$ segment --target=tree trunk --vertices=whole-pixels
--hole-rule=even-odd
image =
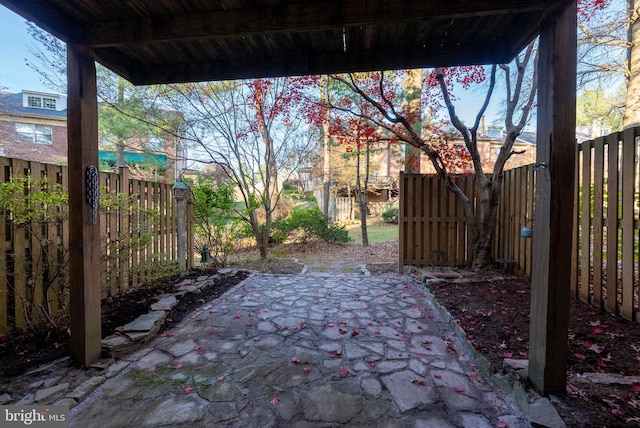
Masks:
[[[326,109],[322,122],[323,132],[323,167],[322,171],[323,175],[323,182],[322,211],[325,216],[329,217],[329,198],[330,192],[331,170],[331,155],[329,133],[329,122],[330,118],[329,115],[330,110]],[[324,98],[325,88],[322,88],[322,103],[326,101]],[[325,84],[326,80],[324,80]]]

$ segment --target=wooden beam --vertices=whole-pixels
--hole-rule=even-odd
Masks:
[[[576,87],[576,6],[574,1],[559,15],[546,21],[541,28],[539,48],[537,162],[540,168],[537,178],[534,227],[529,366],[529,378],[536,389],[543,395],[564,391],[566,387],[566,375],[572,243],[576,144],[575,139]]]
[[[468,51],[446,46],[436,50],[409,49],[403,50],[372,50],[368,51],[355,49],[347,52],[318,54],[312,55],[305,51],[291,52],[285,56],[258,57],[237,59],[215,62],[195,62],[153,66],[146,66],[141,64],[133,69],[133,74],[128,77],[131,83],[138,85],[166,83],[191,82],[275,77],[295,75],[307,75],[382,70],[423,68],[444,65],[448,66],[478,64],[485,64],[489,62],[509,62],[511,58],[509,50],[501,50],[499,45],[482,45],[471,45]],[[99,61],[103,51],[99,49],[95,53]]]
[[[99,216],[94,217],[94,211],[91,205],[87,203],[87,185],[86,172],[89,166],[98,166],[98,128],[96,74],[95,63],[89,51],[80,45],[67,45],[68,103],[67,107],[69,198],[69,261],[71,346],[71,357],[78,365],[87,366],[99,359],[101,352],[100,262],[100,247]]]
[[[369,0],[365,3],[360,0],[321,0],[301,2],[285,2],[276,6],[255,7],[169,16],[148,16],[136,18],[125,17],[117,20],[96,23],[87,28],[84,43],[91,47],[100,47],[186,40],[200,40],[233,37],[245,37],[257,34],[266,35],[272,33],[289,33],[330,30],[335,28],[413,22],[436,19],[451,19],[510,14],[515,10],[519,12],[545,10],[558,2],[553,0],[510,0],[506,1],[484,0],[437,2],[433,1]]]

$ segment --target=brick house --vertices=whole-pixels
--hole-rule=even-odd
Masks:
[[[24,90],[20,93],[0,92],[0,156],[44,163],[63,165],[67,163],[67,98],[61,95]],[[181,139],[173,135],[149,136],[130,141],[124,155],[125,161],[130,167],[132,177],[172,183],[182,170],[186,168],[186,150]],[[102,168],[111,168],[115,170],[115,153],[107,142],[100,142],[99,158]],[[142,170],[140,166],[153,165],[159,172],[152,177],[137,174]]]
[[[44,163],[66,164],[67,158],[66,98],[60,95],[29,91],[23,91],[19,93],[12,93],[0,92],[0,156]]]

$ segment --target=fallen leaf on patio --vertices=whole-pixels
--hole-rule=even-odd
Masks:
[[[348,375],[349,374],[348,370],[344,368],[340,368],[339,371],[338,370],[340,376],[344,377]]]
[[[175,365],[174,366],[175,369],[179,369],[183,367],[183,365],[179,363]]]
[[[272,405],[278,405],[280,401],[280,399],[276,397],[274,398],[270,401]]]
[[[189,394],[193,392],[194,391],[193,387],[189,386],[188,386],[184,388],[184,392],[185,394]]]
[[[634,392],[640,392],[640,384],[636,383],[635,383],[631,385],[631,390]]]
[[[584,360],[585,359],[585,355],[578,353],[574,353],[573,356],[580,360]]]
[[[217,381],[223,381],[225,378],[225,376],[223,375],[221,375],[217,377]]]
[[[290,359],[291,363],[296,364],[297,364],[301,361],[296,357],[294,357]]]
[[[165,336],[169,337],[173,337],[174,335],[174,333],[169,332],[165,334],[167,335]]]
[[[513,355],[513,353],[511,352],[505,352],[501,354],[503,356],[501,357],[507,358],[511,358]]]
[[[460,393],[464,392],[464,388],[461,386],[457,386],[453,388],[454,391]]]
[[[311,371],[312,370],[308,367],[305,367],[303,371],[305,374],[309,374]]]

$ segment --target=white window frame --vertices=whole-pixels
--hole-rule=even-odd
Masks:
[[[51,126],[22,123],[15,122],[15,142],[20,143],[49,144],[53,143],[53,131]]]

